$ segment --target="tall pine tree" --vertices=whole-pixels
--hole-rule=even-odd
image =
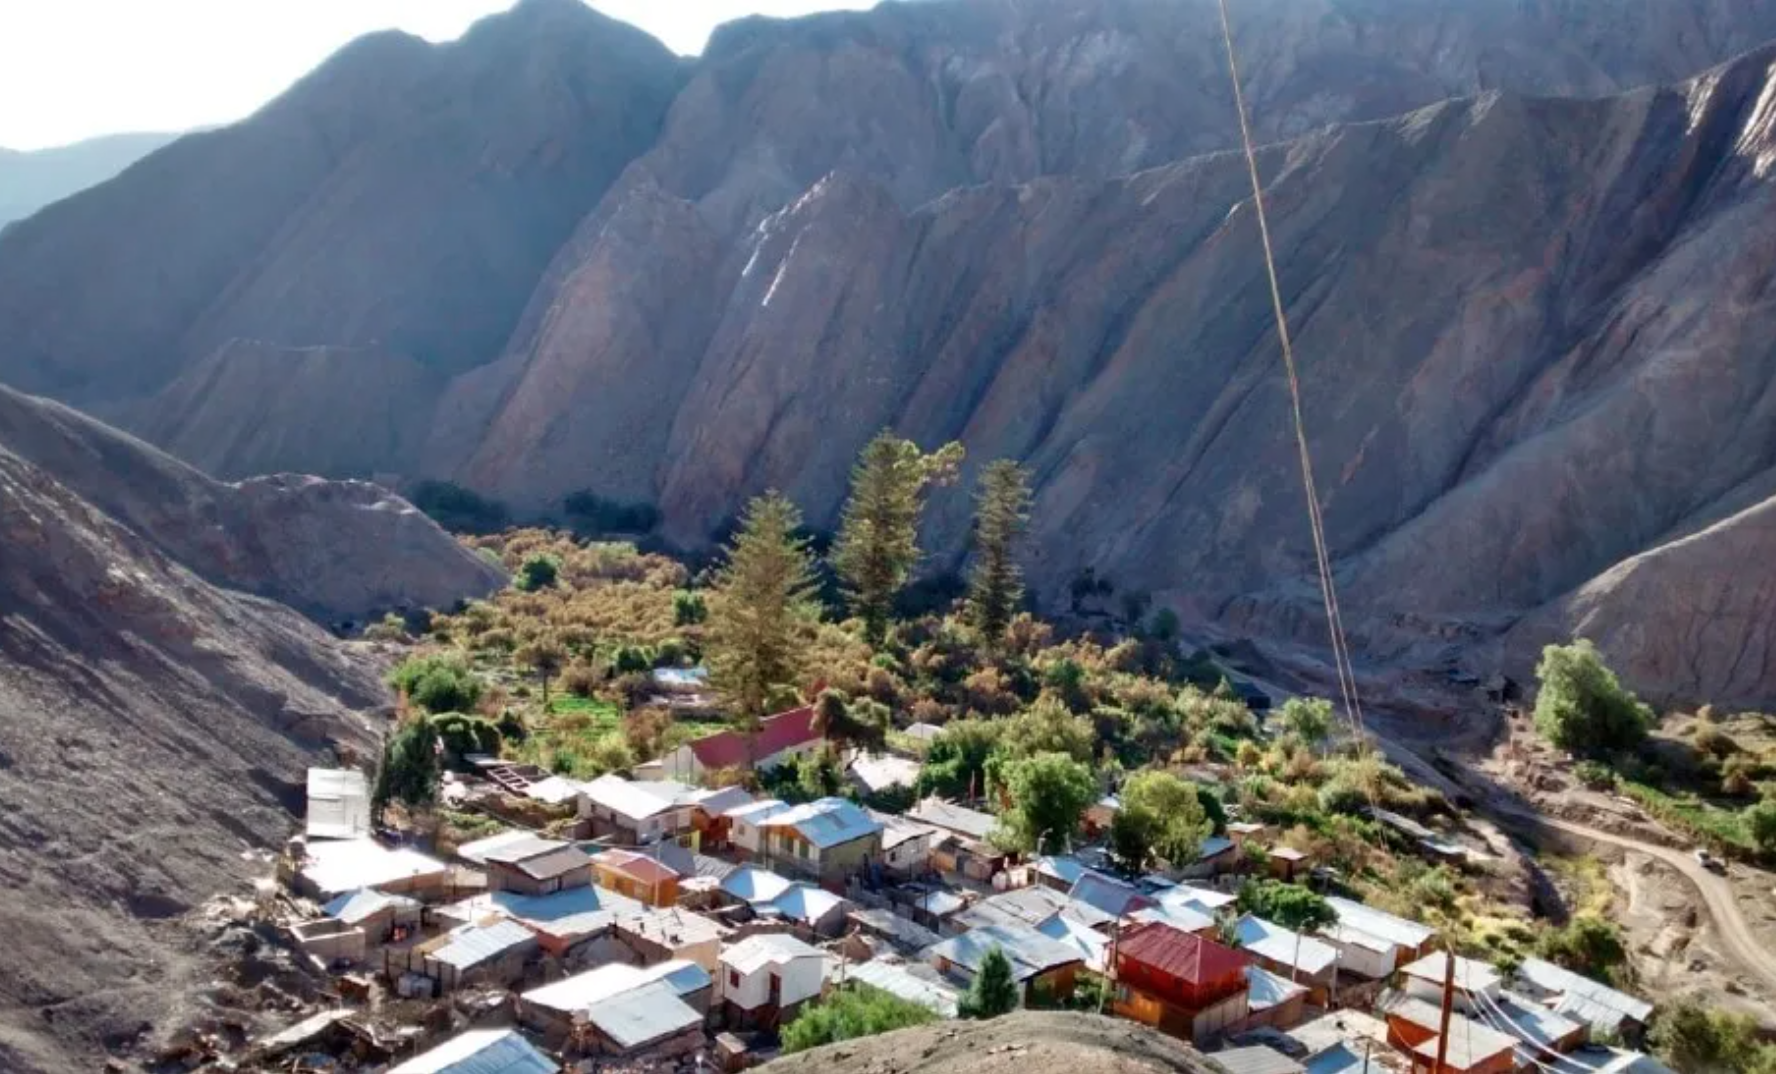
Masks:
[[[970,621],[990,642],[999,640],[1023,598],[1022,572],[1016,560],[1017,546],[1028,520],[1031,499],[1027,471],[1013,460],[1003,459],[990,462],[983,470],[979,481],[974,532],[975,561],[969,583],[967,610]]]
[[[841,581],[852,612],[864,621],[867,640],[877,646],[884,639],[895,596],[906,583],[918,559],[917,528],[926,488],[952,482],[964,454],[960,444],[952,443],[927,456],[913,443],[884,430],[867,444],[852,472],[850,495],[843,510],[840,529],[832,554],[832,564]]]
[[[958,1001],[959,1017],[971,1019],[989,1019],[1011,1012],[1017,1008],[1020,997],[1009,960],[1001,948],[995,946],[986,953],[971,985]]]
[[[709,595],[705,650],[713,687],[732,705],[744,726],[755,729],[776,694],[795,691],[806,633],[818,614],[812,563],[805,539],[796,535],[801,523],[801,513],[789,499],[774,491],[750,501],[739,531],[728,548]]]

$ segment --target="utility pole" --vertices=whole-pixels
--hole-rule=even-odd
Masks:
[[[1455,955],[1446,949],[1446,971],[1443,986],[1436,1064],[1431,1074],[1445,1074],[1449,1032],[1454,999]]]

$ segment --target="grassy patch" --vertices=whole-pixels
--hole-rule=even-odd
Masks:
[[[1739,813],[1721,809],[1691,795],[1675,796],[1644,784],[1622,780],[1619,789],[1656,818],[1723,852],[1747,859],[1756,859],[1757,851]]]

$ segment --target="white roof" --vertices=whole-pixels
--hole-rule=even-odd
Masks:
[[[1106,967],[1106,956],[1109,940],[1105,935],[1077,920],[1061,914],[1056,914],[1036,924],[1035,929],[1042,934],[1063,944],[1073,947],[1091,970],[1102,973]]]
[[[1468,991],[1493,992],[1501,984],[1502,978],[1498,971],[1490,965],[1462,956],[1453,956],[1455,961],[1453,979],[1455,987]],[[1444,952],[1434,952],[1403,967],[1402,971],[1409,976],[1432,982],[1441,987],[1448,969],[1448,955]]]
[[[522,994],[522,1002],[538,1007],[573,1014],[583,1013],[614,996],[657,982],[667,983],[680,997],[709,986],[712,982],[705,970],[688,960],[670,960],[648,967],[637,967],[622,963],[610,963]]]
[[[843,798],[827,797],[801,805],[767,819],[763,826],[775,828],[790,827],[814,846],[824,849],[848,843],[880,832],[883,826],[855,804]]]
[[[1305,986],[1292,982],[1285,978],[1271,973],[1260,966],[1248,964],[1245,970],[1248,986],[1249,1007],[1255,1011],[1262,1011],[1289,1001],[1296,995],[1305,994],[1308,990]]]
[[[524,844],[535,837],[533,833],[520,829],[510,829],[483,838],[459,845],[456,851],[457,856],[474,864],[483,865],[488,861],[488,856],[506,847]]]
[[[925,741],[932,741],[942,734],[943,730],[941,726],[925,722],[915,722],[904,729],[903,733],[913,738]]]
[[[523,794],[527,797],[550,804],[559,804],[575,800],[582,791],[583,784],[557,775],[551,775],[524,788]]]
[[[462,970],[466,970],[518,948],[536,945],[536,937],[522,925],[510,920],[500,920],[486,925],[472,924],[460,927],[448,934],[448,942],[431,952],[427,957]]]
[[[1325,900],[1337,916],[1339,927],[1367,934],[1402,948],[1416,950],[1437,935],[1436,930],[1429,926],[1385,912],[1362,903],[1339,897],[1329,897]]]
[[[1517,977],[1544,991],[1563,995],[1569,1003],[1557,1007],[1595,1024],[1602,1019],[1588,1017],[1585,1012],[1589,1005],[1592,1014],[1603,1014],[1597,1008],[1616,1012],[1634,1021],[1644,1023],[1650,1019],[1654,1009],[1653,1004],[1539,958],[1525,958],[1519,968]]]
[[[936,975],[924,976],[902,964],[879,960],[874,960],[854,965],[850,969],[850,976],[856,980],[924,1007],[942,1017],[951,1018],[956,1017],[959,991]]]
[[[471,921],[494,915],[517,921],[538,932],[565,939],[590,936],[613,926],[620,917],[638,912],[643,907],[640,902],[615,891],[592,886],[581,886],[541,896],[532,896],[510,891],[489,892],[455,904],[445,910],[452,918]]]
[[[1153,897],[1164,906],[1185,905],[1210,914],[1237,901],[1237,896],[1208,888],[1185,884],[1179,884],[1156,893]]]
[[[1290,966],[1310,975],[1316,975],[1333,966],[1337,959],[1338,951],[1324,942],[1300,934],[1276,924],[1249,914],[1238,919],[1235,926],[1241,947],[1278,964]]]
[[[1587,1045],[1567,1054],[1562,1064],[1572,1068],[1586,1069],[1599,1074],[1676,1074],[1673,1070],[1655,1058],[1640,1052],[1594,1045]]]
[[[369,787],[364,773],[354,770],[311,768],[307,770],[307,803],[306,834],[311,839],[351,839],[369,836],[372,831]]]
[[[724,892],[737,899],[754,904],[770,902],[784,893],[792,885],[791,881],[774,872],[755,866],[745,866],[735,870],[720,882]]]
[[[1031,927],[1006,924],[996,924],[978,927],[933,946],[924,953],[927,959],[941,959],[964,967],[975,973],[991,949],[999,948],[1011,963],[1014,979],[1024,981],[1052,968],[1084,960],[1084,956],[1076,946],[1055,939]]]
[[[780,894],[771,900],[769,905],[788,918],[812,925],[818,923],[830,913],[844,904],[844,898],[807,883],[793,883]]]
[[[912,787],[917,783],[921,768],[918,762],[891,754],[876,754],[862,753],[851,763],[850,772],[868,791],[875,792],[896,786]]]
[[[388,1074],[556,1074],[561,1068],[529,1044],[522,1036],[510,1029],[479,1029],[464,1032],[433,1049],[414,1057],[392,1069]]]
[[[731,818],[755,824],[761,823],[768,818],[786,812],[791,808],[787,803],[777,799],[763,799],[727,809],[723,815]]]
[[[743,788],[736,785],[713,789],[696,789],[684,797],[684,801],[701,809],[710,815],[731,815],[732,811],[753,804],[754,798]]]
[[[418,909],[421,904],[416,900],[401,895],[390,895],[370,888],[341,895],[326,904],[322,910],[326,916],[348,924],[357,924],[386,909]]]
[[[646,820],[686,803],[683,799],[697,789],[683,784],[666,781],[631,781],[615,775],[606,775],[581,785],[581,789],[589,801],[633,821]]]
[[[882,839],[882,848],[885,852],[912,840],[929,837],[936,834],[938,830],[932,827],[897,815],[867,809],[870,816],[883,826]]]
[[[592,1005],[587,1012],[587,1021],[622,1048],[633,1049],[699,1027],[703,1024],[703,1015],[683,1001],[678,992],[669,982],[657,981],[611,996]]]
[[[1135,921],[1164,923],[1185,932],[1198,933],[1214,926],[1215,921],[1212,915],[1193,904],[1176,903],[1138,909],[1130,915]]]
[[[787,933],[761,933],[749,937],[723,951],[720,957],[721,963],[745,974],[751,974],[768,965],[781,965],[798,959],[823,957],[820,950]]]
[[[388,848],[370,838],[310,843],[306,849],[306,860],[300,871],[302,876],[326,897],[367,888],[374,888],[419,876],[440,876],[449,872],[446,865],[412,848]]]

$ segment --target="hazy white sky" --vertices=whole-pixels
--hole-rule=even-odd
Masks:
[[[478,17],[509,8],[514,0],[0,0],[0,148],[33,149],[121,131],[170,131],[230,121],[252,112],[353,37],[393,26],[437,41],[456,37]],[[714,25],[752,12],[786,16],[814,11],[874,6],[875,0],[591,0],[594,7],[645,29],[682,54],[698,54]]]

